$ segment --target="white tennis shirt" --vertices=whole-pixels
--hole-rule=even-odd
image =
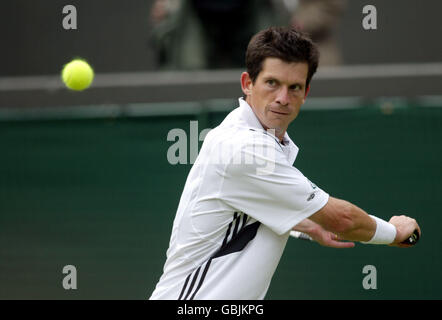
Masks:
[[[319,210],[327,203],[329,195],[312,183],[293,165],[299,149],[285,132],[282,144],[273,134],[265,131],[249,105],[241,98],[239,107],[232,111],[219,126],[209,132],[186,181],[175,218],[163,273],[150,299],[217,299],[221,300],[264,299],[273,275],[280,260],[292,227]]]

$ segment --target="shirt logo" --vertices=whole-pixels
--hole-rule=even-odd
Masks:
[[[315,193],[314,193],[310,194],[310,195],[307,200],[307,201],[311,201],[315,196]]]
[[[317,185],[312,182],[311,181],[307,179],[309,183],[310,183],[312,188],[315,189],[317,188]]]

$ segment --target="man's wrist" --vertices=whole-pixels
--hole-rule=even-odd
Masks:
[[[368,241],[367,242],[363,242],[361,243],[368,244],[383,244],[387,245],[393,243],[396,237],[397,232],[396,227],[392,224],[375,216],[371,215],[370,216],[376,223],[376,229],[375,233],[372,238]]]

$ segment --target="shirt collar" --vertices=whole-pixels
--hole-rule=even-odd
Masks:
[[[248,127],[266,132],[266,131],[261,124],[259,120],[255,114],[251,106],[242,98],[239,98],[239,102],[241,113],[241,118],[245,123]],[[293,164],[297,156],[299,149],[294,143],[289,136],[286,131],[283,137],[282,144],[278,141],[280,140],[268,131],[267,133],[274,137],[277,142],[283,147],[284,152],[287,156],[292,165]]]

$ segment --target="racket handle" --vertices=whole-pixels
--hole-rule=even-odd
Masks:
[[[292,230],[289,235],[295,238],[303,240],[314,241],[308,234],[301,232]]]
[[[415,229],[413,233],[409,238],[402,242],[402,244],[413,245],[414,245],[418,242],[419,238],[420,238],[419,233],[417,229]]]

